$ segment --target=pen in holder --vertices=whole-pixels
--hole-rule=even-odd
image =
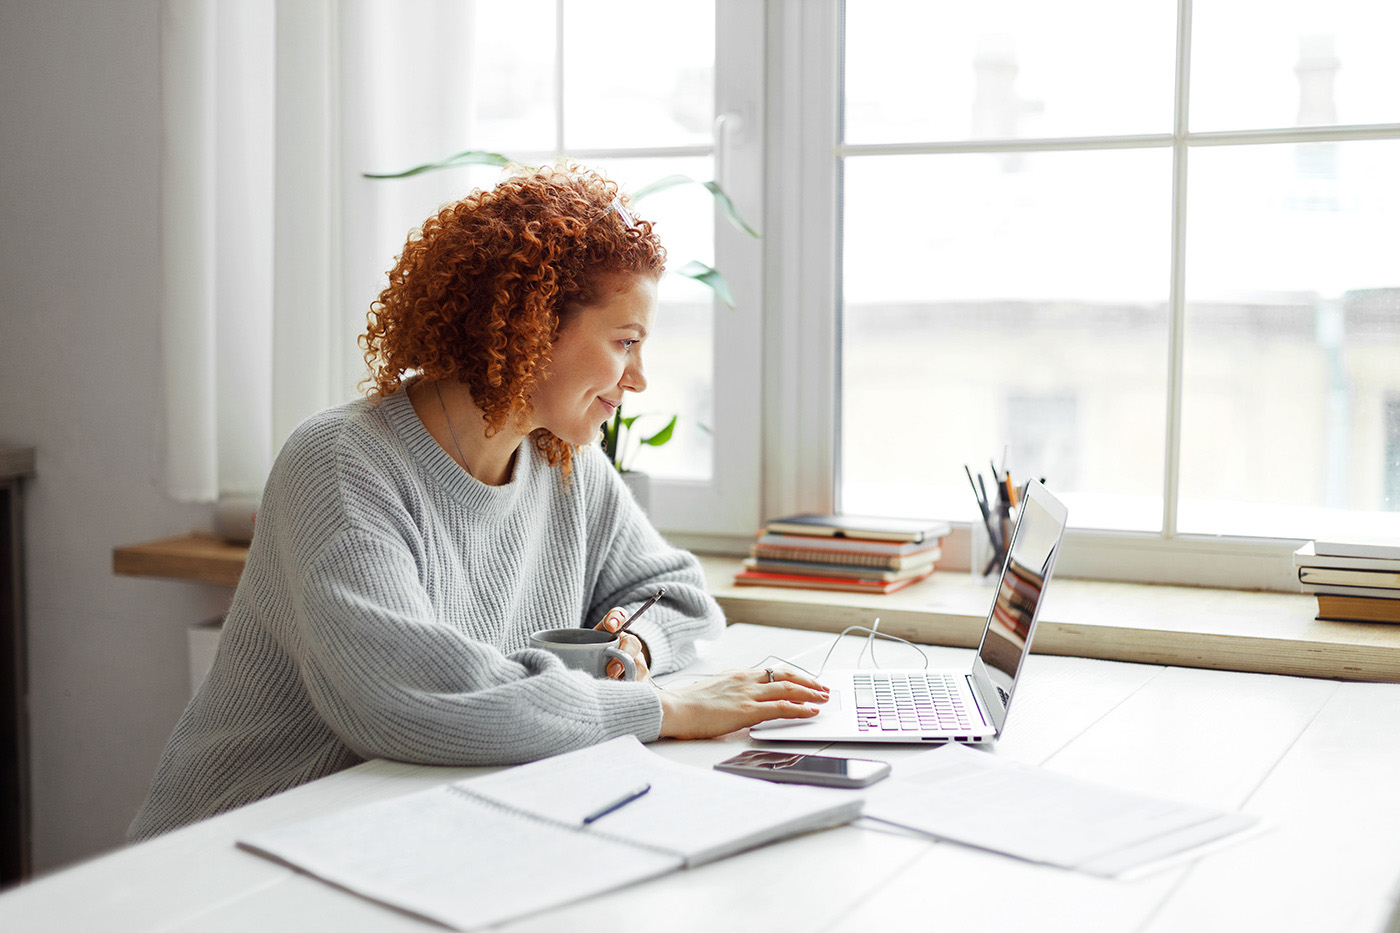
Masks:
[[[987,485],[980,473],[974,480],[969,468],[964,467],[977,503],[980,520],[972,522],[969,555],[969,568],[973,577],[985,582],[992,582],[998,577],[1007,557],[1007,550],[1014,525],[1016,493],[1008,471],[1001,480],[993,466],[993,487],[996,491],[996,495],[989,495]]]

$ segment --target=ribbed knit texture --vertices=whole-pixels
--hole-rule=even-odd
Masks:
[[[430,436],[403,391],[380,401],[358,401],[321,413],[299,427],[277,458],[265,490],[247,563],[229,611],[214,666],[168,740],[147,800],[128,831],[132,840],[144,839],[377,757],[435,765],[515,764],[583,747],[626,733],[651,742],[660,734],[661,706],[651,685],[591,679],[527,644],[531,632],[546,628],[596,625],[613,606],[635,607],[662,585],[667,595],[631,628],[647,645],[655,673],[677,669],[694,657],[694,639],[718,635],[724,623],[694,556],[669,546],[653,529],[595,444],[578,452],[568,486],[527,441],[519,449],[510,483],[495,488],[467,475]]]

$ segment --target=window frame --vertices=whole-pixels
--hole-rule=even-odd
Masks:
[[[677,531],[674,538],[700,550],[733,549],[741,531],[749,533],[761,521],[760,488],[753,478],[761,474],[760,448],[761,420],[755,413],[755,400],[762,397],[762,341],[757,339],[762,323],[765,239],[757,241],[733,227],[715,208],[715,267],[723,273],[736,306],[733,310],[715,300],[713,335],[714,345],[712,448],[715,452],[710,480],[684,480],[650,476],[650,518],[658,528]],[[563,108],[564,0],[556,0],[555,69],[556,140],[554,152],[509,152],[514,159],[541,161],[565,155],[581,160],[713,156],[716,179],[751,226],[763,232],[766,101],[763,93],[766,33],[762,6],[743,0],[715,0],[716,32],[714,136],[710,145],[634,148],[564,149]]]
[[[757,241],[731,226],[716,209],[714,266],[723,273],[736,303],[733,310],[716,301],[714,318],[713,425],[714,466],[709,482],[652,478],[652,520],[661,529],[680,529],[701,539],[724,539],[751,530],[761,521],[761,490],[753,478],[761,475],[761,420],[754,407],[763,394],[763,344],[760,338],[763,316],[765,246],[772,241],[763,199],[767,112],[764,71],[767,34],[761,5],[741,0],[716,0],[715,127],[713,146],[716,179],[748,222],[765,236]]]
[[[842,141],[840,103],[844,3],[840,0],[775,0],[768,9],[769,151],[767,213],[770,238],[765,253],[769,285],[766,293],[763,515],[839,509],[840,284],[841,174],[846,158],[891,153],[996,152],[1151,147],[1172,149],[1172,226],[1166,456],[1162,531],[1154,533],[1070,529],[1059,569],[1063,575],[1115,580],[1295,591],[1298,585],[1290,554],[1303,541],[1295,539],[1179,534],[1176,524],[1180,469],[1182,374],[1185,310],[1185,211],[1190,151],[1196,147],[1400,138],[1400,124],[1190,133],[1187,124],[1190,72],[1191,0],[1177,0],[1174,131],[1157,135],[955,142],[942,144],[847,145]],[[966,566],[970,525],[958,522],[944,552],[949,566]]]

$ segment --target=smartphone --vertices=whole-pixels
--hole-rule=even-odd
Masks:
[[[788,753],[779,751],[750,750],[713,765],[716,770],[778,782],[810,784],[833,787],[864,787],[887,776],[891,770],[889,764],[883,761]]]

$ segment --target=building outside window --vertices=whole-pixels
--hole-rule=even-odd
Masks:
[[[850,0],[844,4],[841,162],[840,503],[854,512],[914,512],[972,519],[963,463],[983,469],[1006,450],[1017,477],[1040,476],[1069,503],[1072,526],[1181,542],[1195,535],[1293,539],[1335,534],[1400,534],[1393,513],[1393,457],[1381,408],[1400,386],[1400,182],[1391,167],[1400,156],[1400,66],[1384,45],[1400,26],[1398,11],[1367,3],[1109,3],[961,5]],[[1053,407],[1011,418],[1008,399],[1076,398],[1079,412],[1067,426]],[[1068,460],[1057,446],[1027,443],[1059,434],[1076,448]]]

